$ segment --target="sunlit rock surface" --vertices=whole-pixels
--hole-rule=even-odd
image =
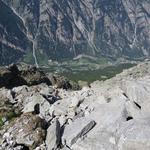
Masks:
[[[149,115],[150,113],[149,109],[150,101],[150,63],[146,62],[127,70],[124,70],[123,73],[117,75],[111,79],[104,81],[96,81],[89,87],[85,86],[80,90],[75,91],[67,89],[62,89],[45,83],[39,83],[36,85],[24,85],[11,88],[3,87],[0,90],[0,149],[5,150],[29,149],[42,150],[50,149],[59,150],[69,149],[76,150],[128,150],[132,149],[141,150],[141,149],[148,150],[150,149],[150,119]]]

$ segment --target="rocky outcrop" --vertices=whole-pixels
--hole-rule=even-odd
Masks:
[[[12,64],[12,65],[5,67],[0,67],[0,88],[2,87],[11,88],[23,85],[31,86],[41,84],[39,83],[44,83],[48,85],[52,85],[56,87],[54,88],[62,88],[68,90],[68,89],[77,90],[81,89],[81,85],[80,87],[79,84],[75,82],[70,80],[67,78],[63,76],[58,75],[51,73],[46,73],[39,68],[38,68],[31,66],[26,65],[24,66]],[[46,91],[44,92],[44,90],[42,91],[44,95],[45,92],[48,92],[46,88]]]
[[[71,81],[65,77],[63,76],[53,74],[49,74],[48,77],[52,84],[53,85],[58,88],[69,89],[77,90],[81,89],[81,86],[77,83],[73,81]]]
[[[7,68],[5,67],[0,67],[0,87],[5,87],[10,88],[23,85],[29,85],[27,86],[36,85],[41,83],[45,83],[49,85],[51,84],[50,80],[46,76],[43,71],[41,71],[38,69],[34,67],[29,68],[25,70],[19,70],[17,66],[13,64],[13,65],[8,66]]]
[[[17,75],[18,71],[18,69],[13,72],[10,72],[12,71],[8,68],[2,67],[0,69],[0,87],[7,86],[9,86],[11,83],[13,87],[13,82],[12,84],[13,80],[14,79],[15,79]],[[15,83],[16,85],[19,83]],[[17,82],[19,82],[18,80]]]
[[[150,3],[146,0],[139,1],[137,0],[133,1],[127,0],[111,0],[113,1],[105,0],[79,0],[75,1],[63,0],[23,0],[19,1],[13,0],[1,0],[0,3],[2,18],[0,18],[0,28],[2,31],[0,37],[0,45],[1,49],[0,64],[4,64],[12,62],[15,56],[16,61],[23,57],[23,53],[25,53],[29,50],[25,61],[35,63],[38,67],[38,63],[45,64],[49,59],[54,60],[62,60],[75,57],[81,54],[85,54],[89,55],[116,58],[122,57],[132,59],[140,59],[149,57],[150,53],[150,31],[149,27],[150,23],[149,11]],[[9,17],[14,23],[11,27],[11,22],[7,26],[5,19],[6,19],[10,22]]]
[[[149,124],[150,122],[149,118],[150,110],[149,112],[150,82],[150,76],[149,74],[150,62],[145,62],[128,70],[124,70],[121,74],[117,75],[111,79],[104,81],[96,81],[92,83],[90,87],[84,86],[81,90],[73,91],[60,88],[42,83],[35,85],[29,85],[31,86],[23,85],[18,87],[14,87],[10,89],[2,88],[0,90],[0,108],[6,107],[5,112],[0,109],[0,117],[2,124],[0,124],[0,149],[5,150],[11,150],[32,149],[36,150],[45,149],[51,150],[52,149],[56,150],[58,149],[62,150],[66,149],[79,150],[92,150],[90,149],[99,150],[126,150],[133,149],[142,150],[140,149],[149,150],[150,148],[150,128]],[[7,117],[1,115],[3,113],[8,113],[6,110],[11,111],[18,111],[17,115],[12,117]]]
[[[37,85],[41,83],[46,83],[47,85],[51,85],[51,82],[48,78],[44,72],[39,69],[36,68],[36,67],[32,67],[26,70],[21,70],[20,73],[21,78],[23,78],[28,86],[35,85]]]

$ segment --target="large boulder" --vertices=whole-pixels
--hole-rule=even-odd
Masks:
[[[116,139],[113,133],[111,132],[105,131],[107,130],[104,130],[96,132],[93,134],[88,136],[83,139],[80,140],[75,144],[71,147],[73,150],[117,150],[117,144]]]
[[[85,118],[80,118],[78,119],[77,119],[72,123],[68,125],[65,126],[67,127],[65,127],[63,135],[62,140],[64,144],[70,147],[71,146],[80,138],[81,138],[89,132],[96,124],[96,122],[94,120]]]
[[[23,110],[21,111],[24,113],[32,112],[36,114],[39,114],[41,117],[46,119],[48,116],[50,119],[49,112],[50,108],[50,104],[43,96],[38,93],[35,93],[33,96],[29,97],[27,97],[26,102],[27,102],[24,106]]]
[[[43,143],[44,139],[45,139],[46,133],[44,127],[45,129],[45,124],[44,120],[43,120],[39,117],[36,115],[31,114],[33,113],[28,113],[21,115],[21,117],[20,117],[14,121],[8,130],[7,133],[4,134],[4,137],[5,141],[8,142],[10,137],[12,137],[11,139],[14,144],[23,145],[29,148],[29,149],[33,149],[37,147],[38,146]],[[9,137],[6,136],[5,135],[9,135]],[[10,143],[6,143],[9,144],[11,144]],[[14,146],[13,144],[12,146]]]

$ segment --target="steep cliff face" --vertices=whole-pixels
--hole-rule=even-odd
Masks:
[[[18,17],[17,25],[18,25],[18,21],[22,23],[22,28],[17,29],[24,31],[25,29],[24,36],[28,38],[23,43],[22,49],[26,49],[25,45],[29,45],[30,44],[24,44],[32,41],[28,49],[30,49],[36,64],[39,62],[40,57],[48,59],[58,60],[62,59],[71,58],[75,57],[80,54],[87,54],[95,56],[101,56],[117,58],[120,57],[133,58],[140,58],[149,57],[150,53],[150,10],[149,12],[150,5],[150,1],[146,0],[141,1],[135,0],[89,0],[41,0],[2,0],[10,9],[11,13]],[[5,30],[5,26],[1,28]],[[7,12],[4,10],[5,14]],[[0,37],[3,39],[3,36]]]

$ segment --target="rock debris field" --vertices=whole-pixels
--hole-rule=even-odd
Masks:
[[[20,68],[15,65],[0,68],[0,150],[150,150],[150,62],[144,62],[117,75],[111,79],[104,81],[95,81],[90,86],[86,86],[81,89],[73,89],[69,81],[64,80],[58,85],[56,77],[46,74],[40,70],[33,67],[29,67],[25,69]]]

